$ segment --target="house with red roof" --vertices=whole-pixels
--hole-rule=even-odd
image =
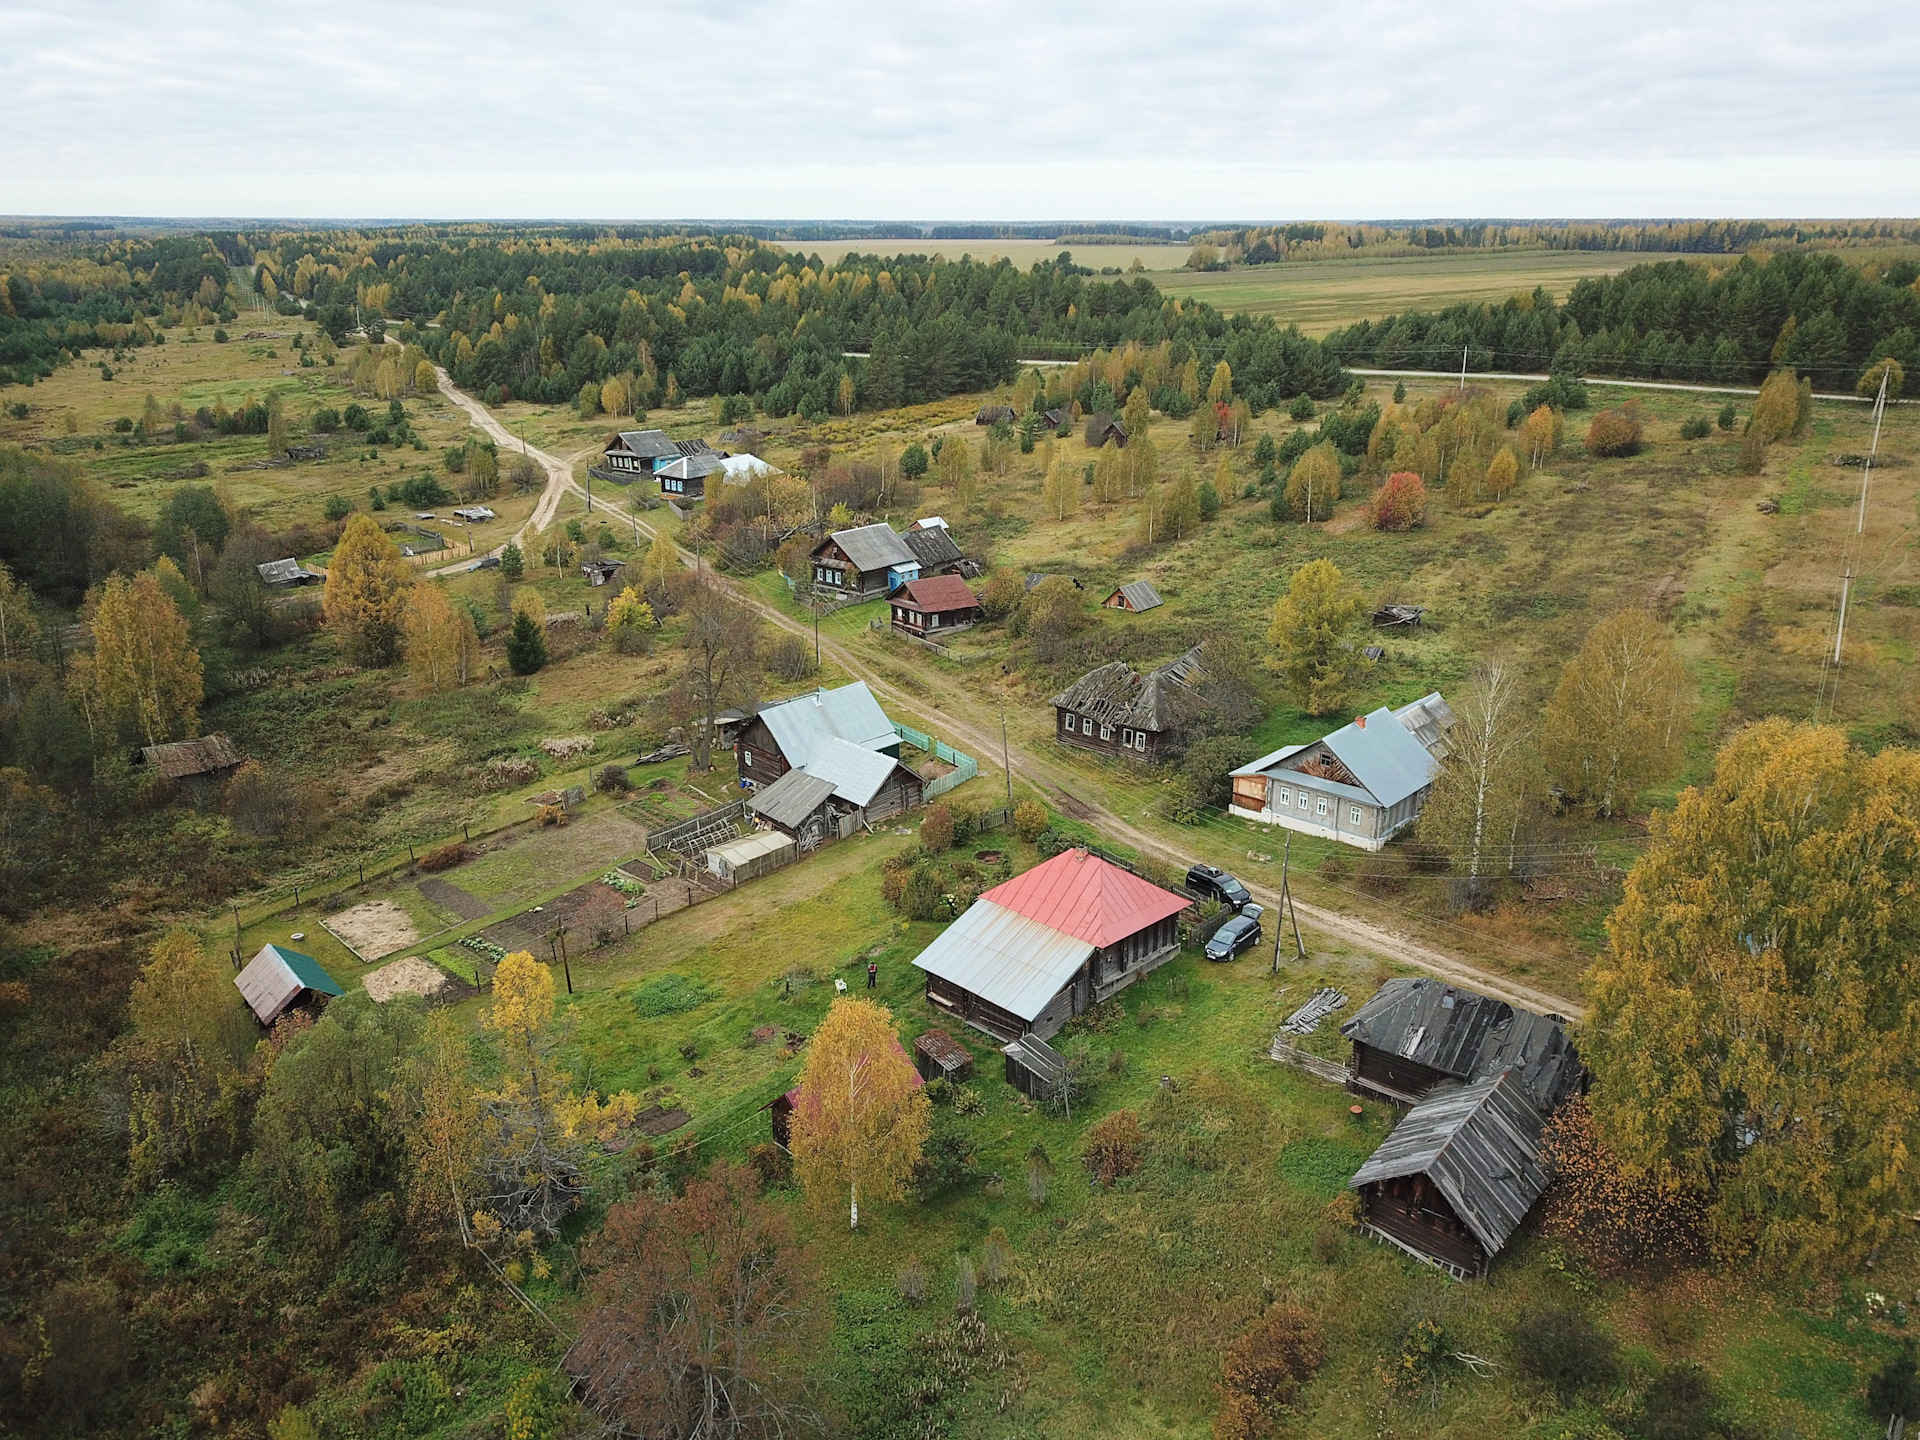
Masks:
[[[980,600],[959,575],[947,574],[907,581],[889,596],[892,629],[917,638],[966,629],[975,623],[980,617]]]
[[[1173,957],[1179,949],[1178,916],[1191,902],[1081,848],[1066,851],[983,894],[913,962],[925,972],[928,1002],[1005,1043],[1030,1035],[1045,1041],[1073,1017],[1102,1002]]]

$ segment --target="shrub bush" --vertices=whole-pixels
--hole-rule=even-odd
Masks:
[[[463,842],[455,842],[427,852],[418,862],[420,869],[432,873],[454,868],[468,859],[471,853],[468,845]]]
[[[1712,432],[1713,422],[1707,417],[1702,415],[1690,417],[1681,424],[1679,431],[1681,438],[1690,440],[1705,438]]]
[[[1584,443],[1590,455],[1602,458],[1615,458],[1637,454],[1642,445],[1643,428],[1638,418],[1621,409],[1611,409],[1597,413],[1590,424]]]
[[[630,791],[633,787],[632,781],[626,767],[615,763],[602,766],[595,774],[593,783],[596,791],[609,794],[618,794]]]
[[[1396,472],[1391,474],[1374,499],[1371,515],[1374,528],[1381,531],[1404,532],[1423,523],[1427,500],[1424,480],[1415,472]]]
[[[1222,1405],[1213,1431],[1218,1440],[1250,1440],[1269,1435],[1298,1396],[1300,1388],[1326,1360],[1326,1345],[1312,1316],[1296,1305],[1275,1305],[1260,1323],[1232,1343],[1223,1357],[1221,1383]]]
[[[1088,1130],[1082,1158],[1095,1179],[1103,1186],[1111,1186],[1116,1180],[1137,1172],[1142,1159],[1143,1143],[1137,1116],[1130,1110],[1117,1110],[1103,1117]]]
[[[748,1153],[748,1163],[758,1179],[763,1191],[775,1189],[785,1185],[791,1180],[791,1159],[787,1151],[779,1145],[769,1142],[762,1142],[752,1147]]]
[[[797,681],[812,675],[816,669],[812,647],[804,637],[784,631],[774,640],[767,653],[767,667],[778,678],[789,681]]]
[[[1558,1307],[1524,1311],[1516,1321],[1510,1338],[1517,1367],[1525,1374],[1553,1389],[1563,1401],[1570,1402],[1583,1390],[1604,1388],[1612,1384],[1618,1373],[1618,1348],[1615,1341],[1582,1312]]]
[[[1020,839],[1031,844],[1037,841],[1050,822],[1050,813],[1044,805],[1035,801],[1026,801],[1016,806],[1013,817],[1015,830]]]
[[[936,804],[928,807],[919,832],[920,843],[929,853],[938,854],[946,851],[952,847],[956,836],[956,827],[954,813],[950,806],[945,804]]]
[[[1294,398],[1287,411],[1289,419],[1295,422],[1304,422],[1313,420],[1317,412],[1314,401],[1309,395],[1302,393]]]

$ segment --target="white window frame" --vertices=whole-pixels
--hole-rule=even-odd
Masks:
[[[1307,790],[1303,789],[1298,792],[1298,807],[1304,814],[1310,811],[1310,794]]]
[[[938,613],[929,613],[926,628],[931,629],[938,628],[940,623],[940,617]]]
[[[1144,753],[1147,747],[1147,733],[1143,730],[1135,730],[1134,747],[1137,751]]]
[[[1132,727],[1122,727],[1121,740],[1122,748],[1132,748],[1134,733]]]
[[[1353,825],[1359,825],[1363,823],[1363,816],[1361,808],[1357,805],[1350,805],[1349,810],[1349,823]]]
[[[1317,798],[1316,814],[1322,816],[1326,815],[1329,810],[1329,802],[1327,797],[1322,796]]]
[[[1064,729],[1069,733],[1077,733],[1077,715],[1073,712],[1063,712],[1063,721]]]
[[[1279,789],[1276,808],[1290,809],[1292,805],[1292,792],[1291,787]]]
[[[1112,740],[1113,728],[1110,724],[1102,723],[1099,728],[1099,737],[1103,742]]]
[[[742,768],[751,768],[753,761],[752,750],[743,748],[742,753]]]

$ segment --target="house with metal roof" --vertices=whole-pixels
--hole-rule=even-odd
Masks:
[[[966,557],[952,537],[950,529],[943,520],[934,517],[917,521],[900,536],[918,562],[921,577],[958,573],[966,563]]]
[[[1230,772],[1232,790],[1229,813],[1265,824],[1275,824],[1375,851],[1418,817],[1446,751],[1446,734],[1455,718],[1438,692],[1434,692],[1396,711],[1383,706],[1314,742],[1285,747]]]
[[[763,706],[740,726],[734,746],[741,779],[750,785],[768,785],[790,769],[806,766],[818,744],[831,737],[898,759],[902,739],[863,681],[831,689],[818,689],[782,702]]]
[[[755,788],[748,804],[756,817],[795,838],[803,849],[811,850],[825,839],[850,835],[855,828],[880,822],[922,803],[925,787],[919,776],[892,755],[860,746],[833,735],[815,739],[805,765],[789,769],[771,783]]]
[[[1147,580],[1135,580],[1117,587],[1102,602],[1103,608],[1113,608],[1138,613],[1158,607],[1164,603],[1156,588]]]
[[[1073,1017],[1097,1005],[1172,958],[1179,951],[1178,916],[1191,902],[1083,849],[1064,852],[984,893],[913,962],[926,973],[926,995],[929,1003],[1006,1043],[1030,1035],[1045,1041]]]
[[[682,455],[666,463],[654,472],[664,497],[688,503],[704,499],[709,478],[717,474],[724,475],[724,464],[720,457],[705,449],[701,441],[701,451]]]
[[[323,1007],[329,999],[341,997],[343,990],[314,958],[273,944],[266,944],[233,981],[260,1023],[269,1026],[294,1009]]]
[[[950,573],[908,581],[889,596],[892,629],[919,638],[965,630],[977,622],[981,614],[979,598],[959,576]]]
[[[1460,1279],[1482,1277],[1546,1188],[1548,1178],[1539,1156],[1546,1119],[1512,1069],[1472,1083],[1448,1081],[1411,1110],[1348,1184],[1360,1194],[1362,1231]]]
[[[1090,671],[1050,700],[1056,711],[1056,740],[1067,745],[1146,762],[1156,761],[1181,730],[1204,716],[1211,706],[1196,686],[1201,674],[1202,648],[1196,647],[1142,676],[1124,661],[1114,661]]]
[[[1386,1141],[1349,1182],[1362,1195],[1362,1230],[1460,1278],[1482,1275],[1546,1187],[1539,1154],[1546,1119],[1583,1088],[1587,1077],[1561,1017],[1534,1013],[1431,977],[1389,979],[1340,1030],[1354,1045],[1347,1084],[1356,1091],[1412,1107]]]
[[[680,457],[682,452],[662,429],[647,429],[615,434],[603,450],[603,468],[618,480],[651,475],[662,465]]]
[[[310,585],[323,582],[325,578],[323,574],[304,568],[296,558],[289,557],[258,564],[256,569],[263,584],[271,588],[285,588]]]
[[[920,575],[920,560],[902,536],[886,523],[878,523],[832,533],[812,550],[813,585],[824,593],[860,597],[884,595]]]

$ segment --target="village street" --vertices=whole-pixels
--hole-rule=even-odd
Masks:
[[[1294,900],[1301,925],[1325,938],[1541,1012],[1577,1019],[1584,1013],[1579,1002],[1488,969],[1432,943],[1404,935],[1377,919]],[[985,761],[999,754],[1003,745],[996,714],[982,697],[970,695],[954,680],[929,666],[918,675],[939,696],[939,704],[905,692],[844,645],[822,635],[819,648],[849,675],[865,681],[878,698],[918,714],[952,743]],[[1093,824],[1116,839],[1164,863],[1183,869],[1197,857],[1175,853],[1166,843],[1085,796],[1083,783],[1058,761],[1008,742],[1007,759],[1013,769],[1071,817]],[[567,492],[586,498],[567,461],[527,444],[524,451],[545,469],[549,481],[524,532],[551,524]],[[512,449],[524,446],[483,404],[457,389],[445,369],[435,368],[441,391],[501,446]],[[762,600],[752,589],[716,574],[716,580],[774,625],[813,640],[813,629]],[[1268,909],[1267,923],[1276,927],[1284,923],[1277,890],[1248,881],[1248,891]],[[651,540],[660,532],[638,520],[637,528]],[[701,562],[682,550],[681,562],[691,569]],[[1232,855],[1218,860],[1231,867]],[[1355,895],[1356,908],[1368,902]]]

